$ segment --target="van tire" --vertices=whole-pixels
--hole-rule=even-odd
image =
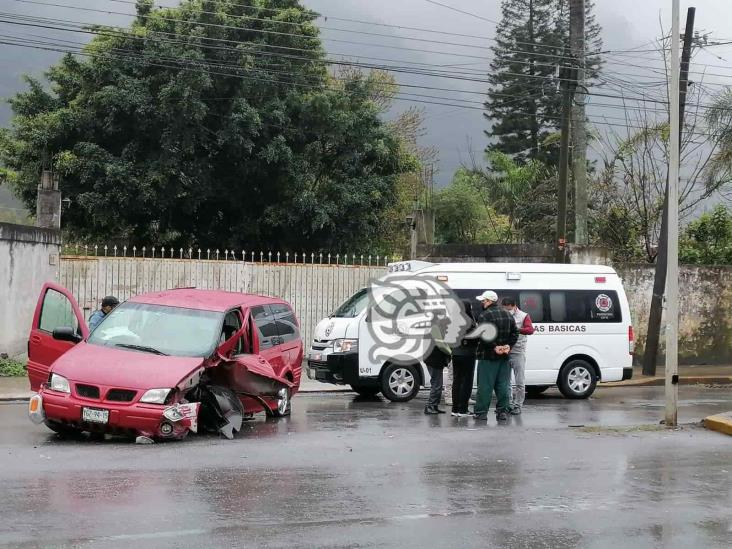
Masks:
[[[276,405],[271,411],[273,416],[278,418],[290,416],[291,412],[291,401],[292,393],[289,387],[283,387],[277,393],[275,401]]]
[[[561,370],[558,379],[558,388],[565,398],[572,399],[586,399],[592,395],[596,387],[598,379],[594,366],[585,360],[581,359],[574,359],[566,363]]]
[[[352,390],[362,397],[373,397],[381,392],[381,388],[376,386],[363,386],[351,384]]]
[[[533,385],[531,386],[526,386],[526,391],[527,395],[532,397],[537,396],[545,392],[550,386],[543,385],[539,386],[540,385]]]
[[[393,402],[406,402],[412,400],[417,394],[420,388],[421,383],[419,374],[416,367],[411,364],[390,364],[382,371],[381,382],[381,391],[384,397]]]

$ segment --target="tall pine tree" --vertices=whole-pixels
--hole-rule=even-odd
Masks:
[[[569,60],[569,9],[567,0],[502,0],[502,23],[496,28],[496,42],[492,49],[494,54],[488,79],[490,83],[484,115],[492,127],[485,132],[491,141],[486,150],[498,151],[511,155],[519,162],[534,158],[555,165],[558,158],[558,144],[546,144],[546,138],[560,128],[561,98],[558,75],[558,67]],[[600,27],[592,14],[593,1],[586,0],[586,51],[590,53],[587,57],[587,80],[590,81],[599,74],[600,58],[591,54],[601,49]]]

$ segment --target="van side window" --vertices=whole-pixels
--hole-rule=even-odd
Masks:
[[[47,291],[43,301],[38,328],[51,334],[55,328],[62,327],[72,327],[75,333],[80,333],[77,319],[70,301],[66,296],[55,290],[49,288]]]
[[[544,308],[544,292],[534,291],[520,291],[518,305],[521,310],[529,314],[533,322],[537,322],[540,323],[545,321]]]
[[[566,293],[561,291],[550,291],[549,295],[550,317],[552,322],[567,322],[567,312]]]
[[[269,305],[256,306],[251,308],[251,316],[257,329],[259,338],[259,344],[260,350],[271,348],[278,344],[278,335],[275,324],[275,321]]]
[[[271,304],[271,308],[275,322],[276,329],[280,339],[279,343],[283,343],[300,339],[300,333],[294,313],[288,305],[284,304]]]
[[[530,315],[533,322],[538,323],[605,323],[612,322],[617,323],[623,321],[617,292],[613,290],[510,290],[494,289],[499,297],[499,301],[505,297],[512,297],[517,300],[518,307]],[[483,291],[479,289],[467,290],[455,290],[459,297],[465,299],[473,299]],[[476,311],[480,311],[478,303]]]

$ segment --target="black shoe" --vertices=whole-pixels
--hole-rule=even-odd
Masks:
[[[482,412],[480,413],[476,413],[474,414],[474,418],[477,420],[487,420],[487,414],[486,412]]]
[[[501,411],[496,414],[496,418],[498,422],[504,422],[508,421],[508,416],[506,412],[505,411]]]
[[[424,410],[424,414],[429,415],[436,415],[442,412],[435,407],[427,406]]]
[[[510,414],[513,415],[519,415],[522,413],[522,409],[520,406],[514,405],[510,410]]]
[[[438,414],[444,414],[447,412],[443,410],[442,410],[437,407],[435,407],[435,411],[436,410]]]

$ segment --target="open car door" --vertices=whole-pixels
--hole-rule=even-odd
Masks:
[[[41,384],[47,381],[52,364],[62,355],[74,346],[74,342],[57,340],[53,338],[53,331],[58,328],[71,328],[80,341],[87,338],[89,333],[83,314],[76,301],[68,290],[54,283],[46,283],[42,288],[35,311],[28,342],[28,362],[27,369],[31,390],[38,391]]]

